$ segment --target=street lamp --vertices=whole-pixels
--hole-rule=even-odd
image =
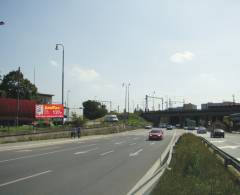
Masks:
[[[55,50],[59,50],[59,46],[63,47],[62,48],[62,105],[64,105],[64,45],[62,44],[56,44]],[[64,123],[64,119],[63,117],[63,121]]]
[[[122,87],[125,87],[125,101],[124,114],[126,114],[126,111],[127,107],[126,109],[127,105],[127,85],[124,83],[123,82]]]
[[[69,94],[71,91],[72,90],[67,90],[67,100],[66,107],[69,107]]]
[[[128,114],[130,112],[129,109],[129,91],[130,83],[128,83]]]
[[[64,45],[62,44],[56,44],[55,50],[59,50],[59,46],[63,47],[62,48],[62,106],[64,103]]]

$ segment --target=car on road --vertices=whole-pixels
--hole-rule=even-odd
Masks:
[[[181,128],[181,125],[180,124],[176,124],[176,128]]]
[[[118,122],[119,121],[116,115],[107,115],[104,117],[104,121],[107,122]]]
[[[188,130],[195,130],[195,126],[188,126]]]
[[[197,130],[197,134],[203,134],[207,133],[207,129],[204,127],[200,126]]]
[[[164,136],[163,130],[161,129],[153,129],[149,132],[149,136],[148,139],[151,140],[162,140]]]
[[[152,126],[151,125],[147,125],[146,124],[145,129],[152,129]]]
[[[166,129],[168,130],[172,130],[173,128],[173,126],[171,125],[167,125]]]
[[[159,127],[162,128],[166,128],[167,125],[163,123],[164,124],[159,124]]]
[[[212,129],[210,136],[211,138],[220,137],[224,138],[225,137],[225,133],[223,129],[214,129],[213,131]]]

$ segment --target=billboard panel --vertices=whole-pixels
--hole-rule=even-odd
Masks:
[[[35,113],[35,118],[63,118],[64,116],[64,106],[61,104],[38,104],[37,106],[36,104]]]

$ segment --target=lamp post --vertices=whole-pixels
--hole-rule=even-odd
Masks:
[[[129,106],[130,102],[129,104],[129,90],[130,84],[129,82],[127,86],[128,88],[128,115],[130,111]]]
[[[62,44],[56,44],[55,50],[59,50],[59,46],[63,47],[62,48],[62,105],[64,105],[64,45]],[[63,120],[62,122],[64,122],[64,117]]]
[[[124,110],[124,114],[126,114],[126,111],[127,107],[126,109],[127,105],[127,85],[124,83],[123,82],[122,87],[125,87],[125,103]]]
[[[66,107],[69,107],[69,94],[71,91],[72,90],[67,90],[67,100]]]

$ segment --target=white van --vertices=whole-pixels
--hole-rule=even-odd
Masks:
[[[104,117],[104,121],[107,122],[118,122],[119,121],[116,115],[107,115]]]

